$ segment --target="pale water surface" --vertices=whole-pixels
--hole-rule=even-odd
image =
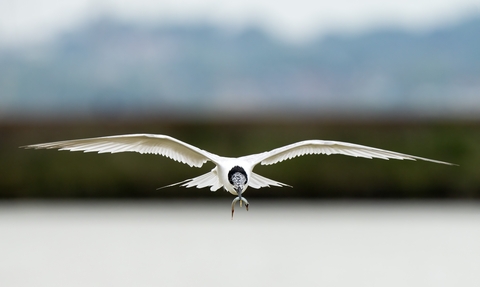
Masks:
[[[202,201],[190,202],[135,202],[25,203],[5,202],[0,204],[0,286],[117,286],[383,286],[480,286],[480,205],[465,203],[409,203],[344,203],[322,202],[315,203],[262,201],[252,199],[250,212],[238,208],[233,222],[229,215],[230,200],[221,199],[214,203]]]

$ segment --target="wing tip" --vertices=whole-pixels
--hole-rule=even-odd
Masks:
[[[453,166],[461,166],[458,164],[447,162],[436,160],[426,158],[418,157],[409,157],[404,159],[407,159],[405,160],[420,161],[424,161],[433,163],[446,165]]]
[[[26,149],[41,149],[42,147],[36,144],[32,145],[29,145],[19,146],[19,148]]]

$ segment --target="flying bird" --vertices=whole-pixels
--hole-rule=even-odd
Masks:
[[[231,203],[232,220],[235,205],[238,201],[241,208],[243,202],[248,212],[249,202],[242,195],[248,187],[258,189],[264,187],[274,186],[281,187],[289,185],[267,178],[253,172],[253,168],[258,164],[265,165],[271,165],[300,156],[312,154],[341,154],[354,157],[406,160],[422,160],[440,164],[451,165],[451,163],[360,145],[346,142],[323,140],[305,140],[264,152],[235,158],[219,156],[169,136],[153,134],[129,134],[121,135],[61,141],[23,146],[22,148],[33,149],[52,149],[104,153],[137,152],[143,154],[158,154],[193,167],[200,167],[209,160],[216,165],[211,171],[205,174],[166,186],[167,187],[178,185],[188,188],[193,187],[199,188],[210,187],[210,191],[216,191],[222,187],[227,191],[237,196]]]

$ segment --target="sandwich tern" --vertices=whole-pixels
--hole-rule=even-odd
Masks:
[[[236,201],[241,207],[243,202],[248,212],[249,202],[242,195],[248,187],[258,189],[264,187],[274,186],[281,187],[289,185],[264,177],[253,172],[253,168],[258,164],[265,165],[271,165],[300,156],[312,154],[341,154],[355,157],[406,160],[420,160],[449,165],[454,165],[450,163],[356,144],[338,141],[322,140],[305,140],[264,152],[235,158],[219,156],[169,136],[153,134],[129,134],[121,135],[61,141],[23,146],[22,148],[33,149],[53,149],[75,151],[106,153],[131,152],[137,152],[143,154],[158,154],[193,167],[200,167],[209,160],[216,165],[211,171],[205,174],[166,186],[167,187],[178,185],[188,188],[193,187],[199,188],[210,187],[210,191],[215,191],[222,187],[233,195],[238,195],[231,203],[232,220]]]

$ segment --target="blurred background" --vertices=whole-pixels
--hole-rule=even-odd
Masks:
[[[72,286],[72,277],[81,286],[95,282],[114,282],[118,287],[142,277],[143,286],[161,285],[163,276],[170,278],[169,285],[188,286],[197,279],[203,284],[224,286],[229,277],[192,273],[193,265],[212,266],[227,275],[254,263],[249,281],[256,286],[266,282],[289,285],[296,283],[373,286],[425,286],[478,286],[480,280],[470,267],[480,265],[478,200],[480,196],[480,7],[478,0],[409,0],[392,3],[374,0],[356,1],[245,1],[191,0],[174,1],[0,0],[0,225],[6,233],[1,240],[11,249],[1,254],[6,275],[0,275],[2,286]],[[161,190],[157,188],[205,173],[213,167],[211,163],[198,170],[159,156],[132,154],[92,154],[18,149],[24,145],[61,140],[121,134],[129,133],[153,133],[169,135],[219,155],[236,156],[260,152],[305,139],[327,139],[351,142],[459,164],[453,167],[423,162],[370,160],[336,156],[308,156],[266,167],[255,167],[259,174],[294,186],[246,191],[253,210],[257,201],[264,210],[242,214],[232,223],[229,216],[230,193],[174,187]],[[253,259],[236,248],[231,270],[226,267],[229,237],[220,248],[214,244],[224,229],[255,251]],[[375,266],[384,276],[351,263],[342,272],[323,257],[361,263],[356,256],[369,257],[365,266]],[[274,252],[261,253],[273,241],[294,260],[283,263],[281,255]],[[143,261],[171,268],[166,274],[148,277],[156,270],[145,269]],[[343,236],[324,243],[323,229]],[[183,262],[196,262],[186,269],[191,276],[181,277]],[[103,273],[101,264],[91,265],[91,261],[115,264]],[[345,237],[367,244],[367,250],[352,244]],[[148,242],[128,234],[142,234],[156,239]],[[379,238],[392,242],[391,249],[379,246]],[[279,236],[299,227],[293,238]],[[256,235],[257,242],[246,236],[256,231],[265,235]],[[271,279],[282,269],[283,280]],[[63,268],[64,277],[55,276],[57,268]],[[173,244],[167,257],[164,244]],[[94,233],[103,231],[98,244]],[[302,249],[298,242],[310,238]],[[315,266],[325,271],[319,278]],[[200,238],[201,246],[188,238]],[[451,250],[450,257],[442,253],[445,248]],[[57,244],[66,240],[74,242],[70,245]],[[318,257],[308,255],[314,248]],[[236,274],[235,283],[244,284]],[[173,241],[162,242],[165,235]],[[210,234],[201,233],[200,226]]]

